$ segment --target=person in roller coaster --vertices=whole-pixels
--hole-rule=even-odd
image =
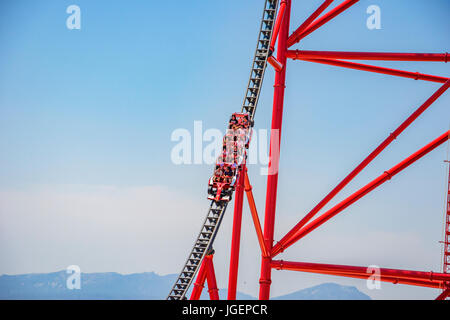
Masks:
[[[229,129],[237,130],[243,128],[241,129],[246,129],[249,127],[250,123],[248,116],[248,114],[236,114],[236,113],[232,115],[231,118],[229,122]]]
[[[230,121],[229,122],[229,129],[235,129],[235,127],[238,123],[238,119],[237,119],[235,114],[234,113],[231,117]]]
[[[235,141],[236,137],[230,132],[225,136],[223,144],[223,153],[226,158],[228,156],[226,155],[232,153],[235,147]],[[228,160],[227,162],[229,162]]]
[[[245,136],[244,139],[239,139],[236,143],[236,156],[238,160],[237,161],[238,164],[241,164],[243,159],[245,156],[245,147],[246,149]]]
[[[234,173],[231,167],[229,166],[227,166],[224,173],[225,179],[224,179],[227,183],[231,183],[232,179],[232,178],[234,175]]]
[[[223,180],[223,172],[222,165],[216,165],[216,168],[214,174],[214,181],[217,182],[222,182]]]
[[[246,129],[249,127],[250,122],[249,121],[247,113],[245,116],[239,118],[239,123],[241,128]]]
[[[233,142],[235,139],[235,135],[233,134],[234,130],[230,129],[228,129],[225,135],[224,140],[224,144],[228,144]]]
[[[232,152],[226,152],[224,156],[225,156],[225,163],[229,164],[233,164],[235,161],[234,153]]]

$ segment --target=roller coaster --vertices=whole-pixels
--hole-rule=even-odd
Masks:
[[[373,275],[369,267],[275,260],[276,256],[317,228],[427,154],[450,139],[450,131],[446,131],[438,137],[325,212],[313,219],[332,199],[446,91],[450,85],[450,78],[351,62],[347,60],[416,61],[448,62],[448,53],[341,52],[327,51],[291,50],[288,49],[340,14],[359,2],[359,0],[346,0],[324,13],[334,0],[325,0],[293,33],[289,33],[292,0],[265,0],[258,38],[248,83],[241,110],[231,116],[223,142],[223,153],[219,156],[208,184],[207,198],[211,201],[206,217],[191,251],[166,300],[186,300],[190,286],[195,283],[189,299],[198,300],[206,281],[210,298],[215,301],[219,298],[213,262],[213,244],[228,204],[235,195],[230,267],[227,299],[236,300],[242,214],[244,191],[246,193],[261,252],[261,269],[259,299],[266,300],[270,298],[271,276],[272,269],[297,271],[362,279],[368,279]],[[274,244],[274,231],[277,194],[279,147],[282,135],[271,136],[264,223],[264,230],[262,229],[246,167],[246,160],[257,106],[267,65],[273,66],[275,73],[274,94],[271,130],[281,132],[286,78],[287,59],[298,60],[419,80],[441,83],[440,87],[358,165],[310,211],[280,240]],[[436,300],[444,300],[450,296],[450,171],[446,205],[443,259],[443,272],[433,272],[380,268],[378,280],[392,283],[434,288],[441,291]]]

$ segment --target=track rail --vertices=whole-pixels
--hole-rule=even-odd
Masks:
[[[266,68],[267,64],[267,60],[269,56],[270,44],[272,37],[278,6],[278,0],[266,0],[263,16],[261,20],[260,30],[249,79],[242,106],[241,112],[247,112],[251,121],[253,122],[258,102]]]
[[[212,201],[206,217],[193,247],[178,277],[167,298],[167,300],[180,300],[184,299],[187,292],[194,279],[200,265],[204,258],[212,249],[212,245],[223,217],[228,203],[226,202],[219,202]]]
[[[186,299],[186,295],[205,256],[212,250],[212,246],[225,212],[228,202],[220,202],[212,201],[209,208],[208,212],[194,245],[180,273],[166,300],[181,300]],[[279,0],[265,0],[265,4],[261,21],[257,44],[252,65],[249,79],[241,111],[249,114],[249,118],[253,127],[254,118],[267,64],[267,60],[270,54],[269,49],[274,27]]]

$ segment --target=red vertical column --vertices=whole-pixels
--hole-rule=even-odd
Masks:
[[[269,173],[267,183],[266,204],[265,209],[264,232],[264,239],[266,246],[270,251],[273,245],[273,240],[275,217],[277,191],[279,155],[279,148],[281,140],[281,133],[283,109],[285,86],[287,41],[289,34],[289,27],[291,7],[291,0],[286,0],[286,8],[283,21],[280,28],[277,51],[277,59],[283,66],[282,70],[276,71],[274,89],[273,111],[272,116],[270,149],[269,162]],[[271,272],[271,257],[262,257],[259,299],[266,300],[270,298]]]
[[[228,287],[228,300],[236,300],[238,269],[239,262],[240,244],[243,202],[244,182],[246,171],[245,164],[240,172],[236,188],[235,197],[234,212],[232,238],[231,250],[230,259],[229,280]]]

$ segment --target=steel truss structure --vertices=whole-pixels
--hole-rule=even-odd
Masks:
[[[235,192],[231,253],[228,288],[228,299],[232,300],[236,299],[242,214],[244,191],[247,197],[261,251],[261,262],[259,299],[270,299],[271,275],[272,269],[298,271],[363,279],[367,279],[373,275],[369,267],[275,260],[276,256],[335,216],[430,152],[450,139],[450,131],[445,131],[438,137],[331,208],[319,215],[320,211],[351,181],[444,93],[450,86],[450,78],[352,62],[347,60],[400,61],[423,61],[448,62],[448,53],[401,53],[379,52],[351,52],[292,50],[290,48],[337,16],[357,3],[360,0],[346,0],[327,12],[323,13],[335,0],[325,0],[293,33],[289,32],[292,0],[265,0],[265,4],[258,42],[247,90],[241,112],[247,112],[253,122],[266,66],[268,63],[275,69],[275,78],[271,129],[280,133],[271,137],[270,145],[269,166],[273,169],[273,174],[268,174],[265,206],[264,227],[262,229],[246,167],[241,170]],[[274,232],[277,196],[279,148],[274,146],[280,146],[287,64],[288,59],[305,61],[425,81],[441,83],[440,87],[404,121],[286,234],[274,244]],[[199,236],[189,257],[167,299],[185,299],[187,291],[196,274],[198,273],[190,299],[199,299],[206,280],[207,280],[210,298],[219,299],[213,263],[212,243],[228,203],[213,201]],[[442,290],[437,299],[444,299],[450,296],[450,175],[445,220],[443,272],[431,272],[381,268],[378,280],[386,282],[434,288]]]

